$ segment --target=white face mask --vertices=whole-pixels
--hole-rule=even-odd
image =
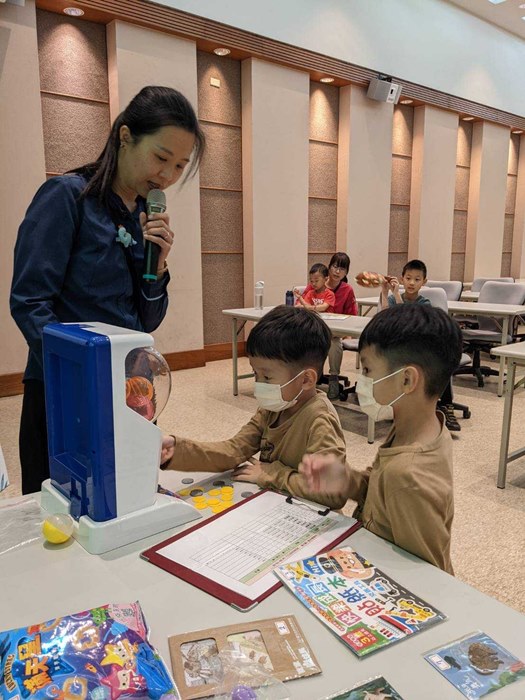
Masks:
[[[404,392],[385,406],[377,402],[374,397],[373,388],[374,384],[378,383],[401,372],[407,368],[403,367],[381,378],[374,380],[370,377],[362,376],[358,379],[356,386],[356,392],[358,396],[360,408],[375,421],[384,420],[391,420],[393,417],[392,405],[405,395]]]
[[[306,371],[304,369],[294,377],[283,385],[265,383],[256,381],[255,384],[254,394],[260,408],[275,412],[280,412],[295,405],[299,397],[303,392],[302,388],[295,398],[290,401],[283,400],[282,389],[292,382],[298,377]]]

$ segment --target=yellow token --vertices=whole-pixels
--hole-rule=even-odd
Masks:
[[[207,503],[197,502],[198,503],[194,503],[194,507],[197,509],[205,509],[208,507]]]
[[[195,503],[200,502],[206,502],[206,498],[203,496],[194,496],[196,497],[192,497],[192,499]]]
[[[221,488],[221,492],[224,493],[233,493],[234,489],[233,487],[229,486],[225,486]]]
[[[179,491],[178,494],[179,495],[182,497],[186,497],[190,495],[190,489],[186,489]]]
[[[220,489],[213,489],[208,491],[208,495],[214,497],[220,495]]]
[[[233,493],[227,494],[229,493],[224,493],[221,495],[222,501],[232,501],[234,496],[234,494]]]
[[[215,514],[222,512],[224,509],[225,508],[221,505],[215,505],[210,507],[211,511]]]
[[[219,504],[220,502],[218,498],[209,498],[207,501],[208,505],[211,506],[215,506]]]
[[[225,510],[229,508],[234,505],[233,501],[225,501],[227,502],[223,502],[222,507],[223,510]]]

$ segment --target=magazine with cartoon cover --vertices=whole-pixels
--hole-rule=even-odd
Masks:
[[[384,677],[380,676],[358,684],[352,688],[337,693],[324,698],[324,700],[403,700],[402,696],[388,683]]]
[[[488,635],[483,632],[478,631],[431,651],[423,656],[436,669],[466,697],[470,700],[477,700],[502,688],[525,678],[525,663],[514,656]],[[525,687],[520,687],[521,693],[515,697],[525,697]]]
[[[279,567],[274,571],[307,608],[314,614],[352,650],[358,657],[362,657],[417,633],[446,619],[444,614],[400,585],[350,547],[344,547]]]

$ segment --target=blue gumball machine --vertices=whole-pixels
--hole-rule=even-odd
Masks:
[[[69,513],[76,521],[74,536],[89,553],[100,554],[198,518],[199,512],[185,501],[157,492],[162,433],[154,422],[167,403],[171,387],[171,375],[166,361],[153,347],[153,338],[148,334],[97,322],[87,323],[51,324],[45,327],[43,337],[44,372],[50,467],[50,479],[43,483],[41,505],[48,513]]]

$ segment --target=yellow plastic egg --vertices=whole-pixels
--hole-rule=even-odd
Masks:
[[[67,542],[70,538],[74,529],[74,520],[70,515],[64,514],[54,514],[48,516],[43,523],[42,528],[42,534],[47,541],[52,544],[61,544]]]

